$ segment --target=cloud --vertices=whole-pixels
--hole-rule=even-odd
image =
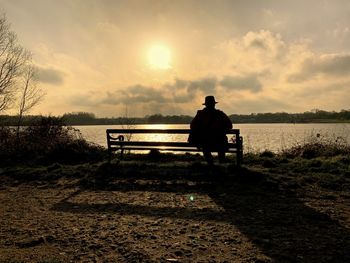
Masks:
[[[246,47],[251,48],[259,49],[264,52],[268,52],[268,53],[273,55],[274,56],[279,56],[283,50],[285,46],[285,44],[282,40],[280,35],[266,30],[261,30],[258,32],[248,32],[243,38],[243,42]]]
[[[324,75],[340,77],[347,76],[350,74],[350,54],[332,54],[328,55],[322,55],[318,57],[309,58],[305,60],[302,64],[299,72],[292,74],[288,77],[288,81],[292,83],[296,83],[305,81],[311,79],[320,75]]]
[[[59,85],[63,84],[64,80],[64,73],[58,70],[51,68],[36,67],[38,79],[39,82],[45,83],[53,85]]]
[[[203,96],[203,94],[215,94],[218,81],[216,77],[203,77],[205,78],[200,78],[192,80],[175,79],[174,83],[171,84],[167,83],[162,86],[163,90],[165,90],[168,95],[168,101],[178,103],[186,103],[194,100],[198,96]]]
[[[137,84],[122,88],[117,88],[113,91],[105,91],[102,96],[101,93],[97,95],[95,94],[87,93],[84,95],[81,94],[69,100],[76,105],[85,106],[92,105],[90,106],[103,105],[132,105],[136,107],[142,106],[148,109],[157,109],[175,107],[169,104],[187,103],[193,101],[197,96],[205,94],[215,94],[217,79],[214,77],[207,77],[189,81],[190,80],[175,79],[173,83],[167,83],[158,88]],[[166,107],[163,105],[168,104]]]
[[[188,86],[187,88],[190,94],[191,93],[195,91],[201,91],[205,93],[214,93],[215,91],[217,80],[215,77],[207,77],[209,78],[204,78],[197,80],[190,81]]]
[[[176,112],[183,112],[183,109],[175,105],[179,103],[187,103],[195,101],[197,97],[209,94],[215,94],[217,82],[219,81],[214,77],[207,77],[194,80],[175,79],[173,83],[167,83],[158,88],[137,84],[122,88],[117,88],[113,91],[106,91],[102,94],[93,94],[88,92],[84,95],[80,94],[70,99],[70,100],[74,105],[94,107],[104,105],[116,106],[127,105],[132,106],[134,111],[142,111],[142,109],[146,110],[148,115],[152,111],[157,112],[161,111],[168,112],[177,108]]]
[[[208,67],[215,65],[217,74],[224,76],[236,75],[241,76],[252,74],[256,74],[256,72],[266,72],[271,71],[278,72],[281,67],[287,62],[288,56],[290,51],[293,47],[293,43],[286,43],[279,34],[265,30],[261,30],[257,32],[248,32],[240,37],[226,40],[216,46],[216,53],[215,58],[212,63],[208,63]]]
[[[112,105],[133,105],[133,109],[140,108],[146,109],[148,111],[153,110],[158,111],[156,109],[168,112],[172,109],[179,108],[175,111],[183,110],[182,107],[188,107],[185,104],[202,101],[204,96],[209,95],[213,95],[217,96],[217,89],[218,85],[223,86],[228,91],[241,90],[248,90],[254,92],[262,91],[262,85],[258,79],[258,75],[252,75],[240,76],[226,76],[220,80],[215,76],[199,78],[193,80],[175,79],[173,83],[166,83],[158,88],[138,84],[121,89],[116,89],[119,91],[110,92],[106,92],[104,98],[100,102],[101,104]]]
[[[220,85],[225,88],[229,90],[249,90],[253,92],[257,92],[261,90],[262,90],[262,85],[259,80],[257,76],[250,74],[252,75],[242,76],[226,76],[220,81]]]
[[[123,92],[125,96],[123,100],[126,102],[133,103],[137,103],[142,102],[140,103],[159,102],[165,102],[165,98],[163,96],[161,91],[155,89],[155,88],[143,86],[141,85],[137,85],[129,87]]]
[[[107,92],[105,98],[101,100],[101,103],[106,104],[130,104],[145,103],[156,102],[160,103],[167,102],[162,93],[162,92],[152,87],[143,86],[143,85],[138,84],[136,85],[130,86],[120,91],[114,92]]]
[[[177,78],[176,77],[173,83],[165,83],[161,86],[164,88],[172,92],[179,90],[187,89],[188,85],[189,85],[189,81]]]

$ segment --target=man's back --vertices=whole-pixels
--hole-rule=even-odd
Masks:
[[[215,109],[216,102],[214,96],[206,96],[203,105],[207,106],[202,110],[198,110],[196,116],[192,121],[190,125],[191,131],[191,135],[189,141],[194,144],[198,147],[203,149],[203,153],[206,160],[211,166],[213,163],[213,158],[210,151],[218,151],[218,154],[220,162],[223,162],[225,158],[225,152],[227,148],[228,140],[226,134],[232,127],[232,122],[225,113],[219,110]]]
[[[230,120],[225,113],[216,109],[212,109],[207,108],[198,111],[196,116],[192,121],[190,126],[192,131],[198,139],[201,145],[207,145],[216,148],[216,146],[220,146],[227,143],[226,133],[232,128],[232,124]]]
[[[205,109],[197,111],[197,115],[195,117],[192,121],[190,127],[193,130],[197,130],[204,131],[206,130],[218,133],[225,133],[232,128],[232,124],[230,120],[226,114],[220,110],[214,109],[205,108]]]

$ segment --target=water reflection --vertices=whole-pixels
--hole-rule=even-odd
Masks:
[[[344,124],[238,124],[234,124],[234,128],[239,128],[244,139],[244,152],[260,151],[268,149],[276,152],[294,145],[303,143],[308,140],[312,136],[319,134],[321,138],[326,138],[330,140],[336,140],[340,138],[344,141],[350,143],[350,126],[349,122]],[[115,128],[124,128],[120,125],[100,125],[96,126],[74,126],[78,128],[86,139],[103,146],[106,146],[106,129]],[[139,134],[132,137],[133,140],[145,140],[168,141],[187,141],[187,135],[177,134],[178,135],[164,134]],[[147,125],[134,125],[133,128],[146,129],[188,129],[190,125],[179,125],[159,124]]]
[[[163,142],[168,141],[172,142],[173,141],[186,142],[188,137],[188,135],[180,134],[136,134],[132,135],[132,140],[147,141],[156,141]],[[141,129],[185,129],[189,128],[189,125],[181,125],[161,124],[145,124],[143,125],[136,125],[136,128]]]

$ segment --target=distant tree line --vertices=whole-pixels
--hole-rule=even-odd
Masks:
[[[178,115],[164,116],[160,114],[150,115],[143,117],[136,118],[134,117],[125,117],[103,118],[96,118],[93,113],[81,112],[75,113],[67,113],[62,116],[65,122],[70,125],[102,125],[107,124],[111,125],[138,124],[183,124],[190,123],[193,117],[184,115]]]
[[[307,111],[309,112],[299,113],[253,113],[248,115],[238,114],[233,114],[229,116],[233,123],[316,123],[339,122],[350,122],[350,110],[342,110],[339,112],[329,112],[320,110]],[[75,112],[71,113],[67,113],[62,116],[61,117],[64,123],[68,125],[108,125],[153,124],[189,124],[194,116],[182,115],[169,115],[165,116],[160,114],[148,115],[144,117],[134,118],[119,117],[105,118],[97,118],[94,113],[84,112]],[[17,126],[18,116],[0,115],[0,125],[11,126]],[[42,116],[27,115],[23,117],[22,124],[23,126],[30,125],[41,118]]]
[[[185,124],[190,123],[193,117],[191,116],[180,115],[164,116],[160,114],[150,115],[143,117],[123,117],[101,118],[97,118],[94,113],[82,112],[74,112],[72,113],[66,113],[61,117],[64,123],[68,125],[122,125],[145,124]],[[15,126],[16,124],[17,116],[4,115],[0,115],[0,125],[9,126]],[[42,116],[27,115],[23,117],[22,125],[26,126],[30,125],[40,119]]]
[[[320,123],[329,122],[350,122],[350,110],[342,110],[339,112],[333,112],[335,111],[330,112],[316,109],[314,110],[302,113],[287,113],[283,112],[279,113],[253,113],[249,115],[243,115],[233,114],[229,116],[231,120],[235,123],[317,123],[322,122]]]

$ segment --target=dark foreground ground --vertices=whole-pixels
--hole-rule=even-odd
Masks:
[[[129,160],[109,166],[104,163],[93,164],[8,167],[0,168],[0,262],[293,262],[350,262],[350,178],[348,157],[341,156],[330,160],[277,159],[267,157],[248,160],[243,168],[238,169],[228,163],[211,169],[199,161],[165,160]]]

